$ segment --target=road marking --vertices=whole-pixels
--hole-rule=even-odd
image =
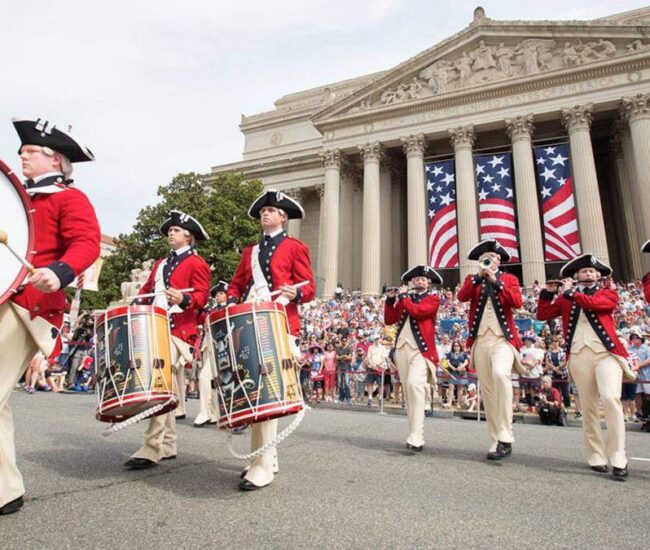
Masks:
[[[630,457],[631,459],[632,460],[648,462],[650,462],[650,458],[634,457]]]

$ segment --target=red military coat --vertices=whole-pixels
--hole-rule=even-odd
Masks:
[[[56,327],[61,327],[66,306],[66,300],[63,288],[70,284],[75,277],[91,266],[100,254],[100,229],[93,206],[82,191],[56,182],[63,176],[54,176],[40,181],[37,187],[28,190],[32,202],[34,221],[34,255],[27,258],[36,268],[50,268],[61,281],[61,290],[51,293],[42,293],[29,284],[13,298],[13,302],[29,311],[31,318],[41,317]],[[52,334],[54,339],[59,335],[56,329]]]
[[[561,315],[562,319],[564,337],[567,344],[567,350],[570,350],[580,312],[583,311],[587,319],[606,349],[619,356],[626,358],[628,354],[625,348],[616,335],[613,314],[618,306],[619,298],[618,292],[612,288],[587,290],[583,292],[578,291],[574,288],[557,296],[545,289],[541,291],[538,301],[537,318],[541,320],[549,320]]]
[[[291,285],[304,281],[309,283],[297,289],[298,293],[293,302],[286,305],[290,333],[296,337],[300,332],[300,320],[298,310],[298,304],[310,302],[314,299],[316,287],[312,270],[308,247],[299,240],[288,236],[283,232],[269,240],[268,246],[263,246],[260,241],[260,264],[270,291],[279,290],[284,284]],[[245,300],[253,284],[252,264],[251,262],[254,245],[249,245],[244,249],[240,263],[229,285],[227,293],[229,303],[236,303]]]
[[[409,322],[413,335],[423,356],[436,365],[439,360],[435,343],[435,331],[437,314],[440,304],[440,297],[430,292],[420,294],[400,295],[399,300],[395,298],[386,298],[384,310],[384,320],[387,325],[398,323],[396,342],[407,321]]]
[[[518,350],[521,349],[522,343],[514,321],[513,310],[522,306],[522,294],[518,279],[513,275],[498,271],[496,283],[491,283],[486,279],[477,275],[471,275],[467,276],[457,295],[458,299],[462,302],[470,301],[468,347],[472,346],[475,341],[487,300],[491,300],[505,338]]]
[[[647,302],[650,303],[650,272],[649,272],[642,278],[644,296]]]
[[[184,298],[180,305],[184,311],[170,315],[170,329],[172,335],[193,346],[198,336],[198,326],[202,308],[207,304],[210,294],[210,270],[207,263],[195,250],[191,249],[170,262],[166,272],[168,276],[164,277],[165,287],[177,289],[194,288],[192,292],[184,294]],[[147,294],[155,291],[156,274],[163,260],[159,259],[155,264],[145,284],[138,294]],[[134,302],[140,304],[151,304],[154,298],[137,298]]]

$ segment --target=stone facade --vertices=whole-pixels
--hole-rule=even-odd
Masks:
[[[591,21],[494,21],[478,7],[470,24],[456,34],[387,71],[285,96],[276,102],[274,111],[243,117],[240,127],[246,138],[243,161],[215,167],[207,178],[225,171],[240,171],[250,178],[260,178],[266,186],[281,189],[300,197],[308,218],[291,225],[290,231],[310,245],[322,295],[331,295],[338,281],[367,295],[379,294],[383,282],[395,283],[410,265],[427,261],[424,163],[431,159],[454,158],[456,169],[460,268],[442,273],[451,285],[476,267],[464,257],[478,239],[477,197],[472,155],[493,148],[510,149],[513,153],[521,264],[510,268],[528,285],[556,274],[560,265],[544,262],[543,237],[532,155],[532,146],[561,140],[569,142],[582,249],[608,260],[620,277],[637,277],[650,268],[637,246],[650,236],[650,209],[639,207],[650,203],[650,38],[650,7]]]

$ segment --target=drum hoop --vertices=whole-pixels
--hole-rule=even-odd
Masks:
[[[158,306],[148,305],[126,305],[122,306],[113,306],[97,317],[97,324],[100,325],[117,317],[124,316],[131,314],[153,314],[160,315],[164,317],[168,317],[168,313],[165,309]]]
[[[28,227],[28,251],[26,260],[30,260],[29,256],[31,255],[34,247],[35,230],[34,225],[33,208],[31,200],[17,176],[9,166],[0,159],[0,170],[7,178],[14,187],[18,194],[25,209]],[[26,266],[22,266],[13,282],[7,291],[0,295],[0,305],[8,300],[15,292],[27,276],[28,272]]]
[[[274,312],[287,317],[286,310],[284,307],[278,307],[278,302],[250,302],[228,306],[227,308],[220,309],[211,311],[208,316],[209,322],[210,325],[216,322],[221,321],[226,318],[226,311],[228,311],[228,317],[230,318],[242,315],[252,314],[254,308],[257,313],[270,313]]]

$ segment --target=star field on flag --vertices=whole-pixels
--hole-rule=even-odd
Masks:
[[[497,239],[511,256],[511,262],[516,263],[520,261],[517,233],[512,171],[512,160],[510,151],[504,153],[475,156],[475,173],[478,192],[480,235],[481,240],[492,239]]]
[[[429,265],[435,268],[453,268],[459,266],[457,231],[455,169],[454,160],[448,160],[439,162],[430,163],[425,165],[427,181],[426,199],[428,230]]]

